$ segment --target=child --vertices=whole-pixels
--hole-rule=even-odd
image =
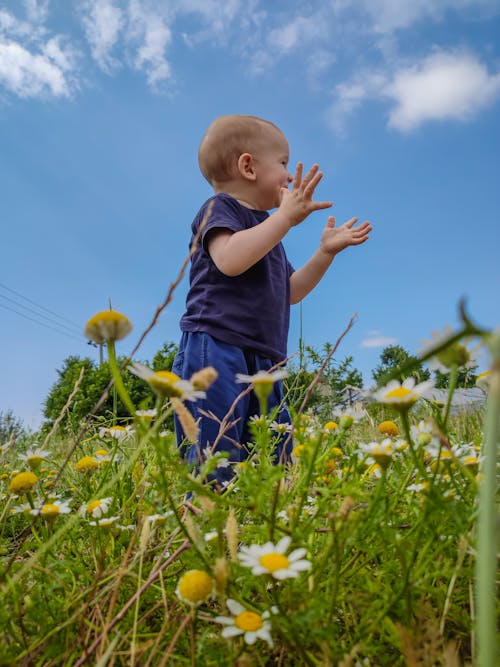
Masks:
[[[261,412],[254,392],[248,392],[234,404],[245,385],[236,383],[236,374],[253,375],[260,371],[267,371],[286,358],[290,304],[298,303],[317,285],[338,252],[349,246],[365,243],[372,228],[367,221],[354,228],[357,218],[352,218],[340,227],[335,227],[335,218],[330,216],[321,237],[319,247],[302,268],[295,270],[288,261],[281,241],[291,228],[299,224],[312,212],[332,207],[332,202],[313,201],[314,192],[323,175],[315,163],[304,177],[301,162],[297,164],[294,176],[288,171],[289,147],[284,134],[272,123],[254,116],[228,115],[217,118],[208,129],[199,147],[199,165],[202,173],[214,189],[215,195],[204,203],[193,222],[191,244],[203,223],[199,240],[191,258],[190,283],[185,312],[180,322],[182,338],[172,370],[185,380],[205,366],[213,366],[220,374],[203,399],[189,405],[196,419],[201,416],[199,441],[189,449],[188,461],[200,461],[209,454],[215,442],[217,451],[226,451],[230,462],[245,460],[248,455],[246,444],[252,440],[247,426],[249,418]],[[269,411],[278,407],[276,421],[289,424],[290,416],[284,404],[282,382],[276,381],[268,400]],[[231,468],[217,468],[217,481],[221,484],[232,477]],[[220,422],[232,406],[234,410],[224,434],[219,434]],[[176,421],[177,442],[183,442],[182,430]],[[275,208],[276,212],[270,215],[267,211]],[[279,446],[277,456],[284,455]]]

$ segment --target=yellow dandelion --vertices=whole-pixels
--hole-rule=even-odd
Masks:
[[[192,606],[197,606],[205,602],[214,594],[215,582],[213,578],[206,572],[202,570],[192,570],[187,572],[180,578],[175,592],[179,599]]]
[[[85,456],[80,458],[75,465],[75,470],[79,472],[88,472],[97,469],[99,466],[99,462],[94,457],[90,456]]]
[[[35,485],[38,481],[38,477],[34,473],[28,472],[20,472],[14,476],[11,480],[9,488],[10,492],[20,495],[29,492]]]
[[[388,420],[381,422],[378,426],[378,431],[382,434],[389,436],[396,437],[399,433],[399,429],[395,422]]]

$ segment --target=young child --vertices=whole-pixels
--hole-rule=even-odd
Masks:
[[[203,460],[216,442],[216,450],[227,452],[230,463],[245,460],[249,454],[246,445],[251,439],[247,422],[252,416],[260,414],[259,404],[253,392],[248,392],[233,405],[245,386],[236,382],[236,374],[254,375],[260,371],[267,371],[286,358],[290,304],[298,303],[318,284],[336,255],[346,247],[365,243],[372,228],[368,221],[354,227],[358,219],[353,218],[336,228],[334,216],[329,217],[321,237],[319,247],[303,267],[295,270],[288,261],[281,241],[291,228],[301,223],[311,212],[332,207],[332,201],[313,201],[314,192],[323,175],[316,164],[303,177],[303,165],[299,161],[293,177],[288,170],[289,148],[287,140],[279,128],[271,122],[252,116],[228,115],[217,118],[208,129],[199,147],[199,165],[202,173],[214,189],[215,195],[203,204],[192,225],[192,243],[203,223],[198,243],[191,258],[190,283],[185,312],[180,322],[182,337],[172,370],[185,380],[205,366],[214,366],[219,375],[203,400],[188,404],[195,418],[201,417],[198,443],[190,447],[187,460],[194,462]],[[276,381],[268,400],[268,409],[279,408],[276,421],[287,424],[292,420],[284,403],[281,381]],[[222,484],[233,475],[230,467],[216,469],[217,482]],[[219,433],[220,422],[231,408],[235,409],[223,434]],[[176,431],[179,444],[184,440],[182,430],[176,420]],[[284,455],[279,445],[277,457]],[[271,216],[267,211],[275,208]]]

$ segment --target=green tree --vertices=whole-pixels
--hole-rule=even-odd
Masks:
[[[111,380],[111,374],[108,362],[99,364],[86,357],[71,356],[64,360],[61,368],[56,370],[58,377],[44,402],[44,416],[47,421],[46,426],[50,426],[60,414],[75,386],[82,368],[84,372],[83,378],[67,412],[61,424],[75,431],[84,418],[92,412]],[[155,397],[147,383],[124,368],[122,376],[124,384],[135,406],[140,410],[154,407]],[[118,396],[111,390],[107,398],[97,411],[96,416],[111,418],[115,412],[118,420],[130,419],[130,415]],[[177,346],[172,343],[165,343],[154,356],[152,366],[156,370],[171,370]],[[125,357],[117,359],[120,366],[124,363]]]
[[[341,400],[342,392],[347,385],[362,387],[363,383],[362,375],[353,365],[353,356],[348,356],[341,362],[331,357],[323,370],[320,382],[316,386],[308,402],[308,407],[314,407],[317,411],[328,410]],[[284,382],[287,399],[291,407],[295,409],[299,408],[306,394],[307,390],[325,359],[330,353],[332,349],[332,343],[326,343],[320,353],[312,347],[307,345],[304,349],[305,353],[306,366],[298,369],[289,368],[289,375]],[[311,369],[306,367],[309,362]]]
[[[25,435],[25,431],[22,420],[18,419],[10,409],[6,411],[0,411],[0,445],[8,443],[12,440],[16,440]]]
[[[412,355],[399,345],[392,345],[384,348],[381,353],[380,358],[380,362],[372,372],[372,376],[375,382],[379,385],[384,385],[390,378],[395,378],[401,381],[409,377],[414,377],[417,382],[421,382],[430,378],[430,374],[429,370],[425,368],[420,360],[417,356]],[[409,370],[398,372],[398,369],[411,365]]]
[[[476,373],[478,366],[476,365],[470,368],[459,368],[456,386],[458,388],[470,388],[475,386],[477,377]],[[441,389],[446,389],[449,385],[449,373],[443,373],[437,369],[434,373],[435,387]]]

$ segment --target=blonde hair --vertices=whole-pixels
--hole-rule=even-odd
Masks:
[[[253,152],[261,140],[267,138],[266,130],[273,128],[281,133],[278,127],[271,122],[252,115],[224,115],[214,120],[207,130],[200,144],[198,155],[199,167],[204,177],[213,185],[226,182],[237,176],[237,166],[240,155]]]

